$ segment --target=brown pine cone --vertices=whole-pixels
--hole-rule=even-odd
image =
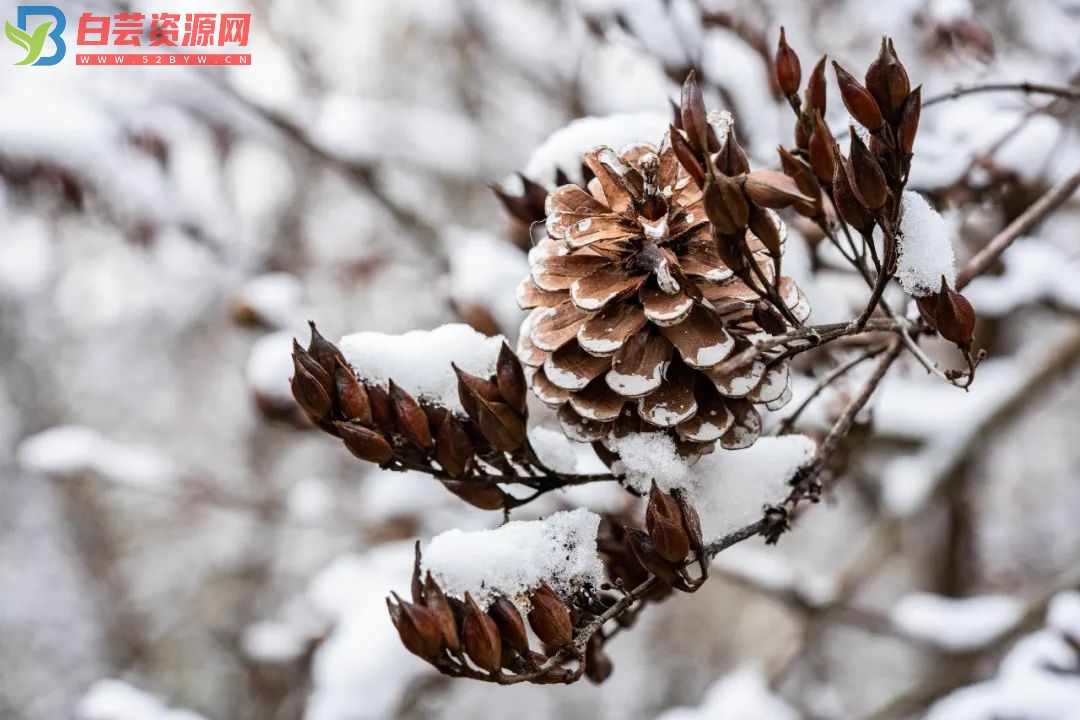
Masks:
[[[519,286],[518,301],[523,308],[534,308],[522,325],[517,352],[524,365],[533,368],[531,383],[534,394],[557,411],[568,435],[583,442],[662,428],[672,432],[684,454],[691,455],[709,450],[718,439],[725,448],[746,447],[755,441],[762,427],[755,403],[778,407],[787,401],[788,365],[762,356],[731,374],[720,373],[717,366],[765,332],[755,318],[774,311],[720,259],[704,207],[701,190],[679,163],[667,137],[661,149],[643,143],[631,145],[618,154],[603,146],[588,153],[582,161],[595,175],[586,189],[564,184],[547,197],[547,236],[530,253],[531,276]],[[801,322],[810,312],[805,299],[791,278],[782,277],[777,286],[784,302]],[[760,241],[747,230],[747,242],[762,272],[772,283],[773,261]],[[768,210],[783,238],[787,231],[779,217]]]

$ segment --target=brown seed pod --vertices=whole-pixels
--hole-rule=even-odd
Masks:
[[[465,475],[470,461],[474,454],[474,448],[462,423],[451,413],[447,413],[437,433],[435,440],[435,453],[436,459],[445,472],[453,478],[458,478]]]
[[[488,609],[488,613],[495,622],[500,632],[503,641],[508,647],[517,652],[523,654],[529,651],[528,638],[524,621],[515,605],[506,596],[500,596],[493,601]]]
[[[669,129],[669,136],[672,148],[678,161],[691,177],[699,188],[703,188],[706,180],[705,170],[697,154],[685,136],[679,129],[672,125]]]
[[[805,112],[816,112],[824,116],[827,103],[827,86],[825,76],[826,56],[822,56],[814,68],[809,78],[805,93]]]
[[[573,626],[569,610],[545,582],[529,596],[532,606],[527,615],[529,624],[540,640],[547,645],[553,647],[561,647],[570,643],[573,638]]]
[[[781,27],[779,41],[775,59],[775,66],[777,85],[785,96],[791,97],[797,95],[801,82],[801,66],[798,56],[787,44],[785,30]]]
[[[880,131],[884,124],[883,116],[877,102],[867,89],[860,84],[857,79],[841,67],[835,60],[833,66],[836,73],[843,103],[853,118],[873,133]]]
[[[494,620],[482,611],[470,594],[465,594],[466,612],[462,629],[463,643],[467,654],[477,666],[489,672],[496,672],[501,666],[501,637]]]
[[[858,199],[851,186],[843,158],[838,154],[840,150],[836,149],[835,168],[832,184],[834,202],[837,212],[844,221],[859,233],[865,236],[871,232],[874,226],[873,218]]]
[[[659,555],[665,560],[671,563],[682,563],[690,553],[689,539],[684,529],[682,515],[677,503],[671,496],[661,491],[654,480],[651,488],[646,513],[646,525],[654,547]]]
[[[732,178],[722,174],[709,172],[704,189],[704,205],[707,216],[718,232],[725,235],[737,234],[747,227],[749,209],[738,183]]]
[[[810,137],[808,152],[811,166],[815,174],[820,181],[827,185],[832,184],[835,171],[835,143],[821,115],[815,111],[813,122],[813,131]]]
[[[501,347],[496,366],[497,386],[502,398],[511,409],[520,416],[524,417],[527,413],[527,385],[521,363],[511,348],[504,342]]]
[[[387,597],[387,606],[393,623],[404,646],[411,652],[424,659],[433,659],[442,650],[443,634],[438,622],[432,613],[424,607],[404,601],[394,593],[393,597],[397,604]]]
[[[337,362],[347,365],[345,358],[337,347],[325,339],[318,331],[314,322],[309,320],[311,336],[308,348],[308,352],[325,371],[328,377],[332,375]]]
[[[941,336],[963,349],[970,348],[976,324],[976,314],[969,301],[956,291],[949,287],[943,275],[941,282],[941,287],[937,295],[934,325]]]
[[[870,64],[865,76],[866,88],[874,98],[884,114],[891,119],[895,119],[910,92],[910,83],[906,70],[897,56],[891,39],[883,38],[881,44],[878,57]]]
[[[900,111],[897,129],[897,140],[901,152],[908,156],[912,154],[921,114],[921,86],[919,86],[908,97]]]
[[[733,129],[729,126],[720,151],[716,156],[714,162],[719,171],[730,176],[740,175],[750,171],[749,160],[744,150],[735,136]]]
[[[869,210],[875,210],[883,206],[888,198],[888,184],[883,170],[856,132],[854,126],[849,126],[850,138],[850,158],[848,166],[848,176],[857,199]]]
[[[674,569],[657,551],[650,536],[645,532],[636,528],[626,527],[627,539],[634,554],[642,566],[649,572],[670,585],[674,585],[679,582]]]
[[[691,147],[700,155],[708,151],[708,139],[710,127],[707,118],[707,111],[695,73],[692,69],[683,83],[680,107],[683,128],[687,134]]]
[[[801,193],[794,180],[782,172],[773,170],[757,170],[744,175],[744,189],[749,199],[761,206],[772,209],[780,209],[788,207],[796,203],[804,203],[811,202],[811,198]]]
[[[384,437],[376,431],[356,423],[348,422],[334,422],[335,426],[338,430],[347,449],[360,459],[377,464],[383,464],[391,460],[394,455],[392,448]]]
[[[461,647],[455,619],[453,612],[445,595],[428,571],[425,579],[423,589],[423,598],[425,607],[430,611],[435,618],[441,630],[445,647],[454,653]]]
[[[466,502],[481,510],[498,510],[503,509],[506,503],[507,497],[497,486],[488,483],[476,481],[450,480],[441,480],[442,484],[451,492]]]
[[[337,408],[340,414],[344,419],[353,421],[366,426],[371,426],[373,420],[370,401],[367,392],[359,382],[351,369],[337,360],[334,372],[334,383],[336,394]]]
[[[422,449],[430,449],[433,445],[433,441],[428,423],[427,417],[418,401],[390,379],[389,386],[389,394],[398,428],[415,445]]]

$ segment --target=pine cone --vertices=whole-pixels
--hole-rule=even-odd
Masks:
[[[726,449],[750,446],[760,434],[761,419],[754,407],[758,402],[777,407],[787,402],[788,369],[786,363],[761,356],[731,375],[718,372],[718,366],[764,332],[756,319],[775,312],[722,262],[704,208],[701,189],[680,164],[667,137],[660,149],[639,142],[617,153],[603,146],[588,153],[583,161],[595,176],[586,187],[562,185],[547,198],[547,236],[530,253],[531,276],[519,286],[518,299],[522,308],[534,308],[522,325],[517,352],[523,363],[532,369],[531,387],[540,400],[557,409],[567,435],[581,441],[593,441],[661,428],[673,433],[683,454],[694,455],[710,449],[718,439]],[[804,297],[791,279],[783,276],[777,285],[784,302],[801,321],[810,313]],[[747,230],[746,240],[763,274],[773,282],[773,260],[760,240]],[[775,212],[767,211],[784,238],[787,230]]]

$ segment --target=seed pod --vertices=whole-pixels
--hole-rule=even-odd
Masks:
[[[853,118],[873,133],[880,131],[884,123],[882,113],[876,101],[869,91],[858,82],[856,78],[841,67],[835,60],[833,66],[837,76],[843,102]]]
[[[545,205],[548,192],[543,186],[533,181],[521,173],[517,173],[523,185],[523,193],[519,196],[513,196],[507,193],[500,187],[494,184],[490,186],[509,214],[524,224],[530,224],[545,220]]]
[[[910,92],[910,84],[907,72],[897,56],[891,39],[883,38],[881,44],[878,57],[870,64],[865,76],[866,88],[874,98],[882,111],[887,117],[895,119]]]
[[[502,396],[496,384],[465,372],[452,363],[452,367],[458,379],[458,389],[459,399],[468,416],[476,420],[477,408],[477,398],[492,402],[502,402]]]
[[[921,86],[919,86],[908,97],[900,111],[897,129],[897,139],[901,152],[908,156],[912,154],[921,114]]]
[[[338,412],[346,419],[354,421],[369,427],[373,421],[370,402],[367,393],[359,382],[351,369],[338,361],[335,366],[334,377],[334,382]]]
[[[816,217],[821,211],[820,199],[821,195],[821,188],[812,168],[804,161],[796,157],[784,148],[780,147],[779,152],[782,171],[793,179],[800,192],[810,198],[810,202],[796,202],[793,207],[798,213],[807,217]]]
[[[751,203],[748,223],[750,231],[757,237],[769,252],[773,259],[777,260],[781,257],[782,251],[781,243],[782,239],[777,223],[770,212],[763,209],[756,204]]]
[[[395,418],[394,406],[386,389],[378,385],[366,386],[374,424],[385,433],[392,433],[396,431],[397,425]]]
[[[644,569],[670,585],[675,585],[678,581],[674,569],[659,553],[655,547],[649,535],[645,532],[636,528],[627,527],[626,530],[628,542],[634,554]]]
[[[699,187],[703,189],[706,181],[704,168],[699,160],[698,155],[684,135],[679,129],[672,125],[669,129],[669,138],[677,160]]]
[[[325,371],[328,377],[332,375],[337,361],[347,365],[345,358],[337,347],[325,339],[318,331],[314,322],[309,320],[311,338],[308,348],[308,352]]]
[[[808,152],[811,166],[815,174],[820,181],[827,185],[832,183],[835,172],[835,166],[834,153],[835,143],[821,115],[815,111],[813,123],[813,131],[810,137]]]
[[[474,454],[473,446],[463,425],[452,413],[447,413],[437,433],[435,440],[435,453],[436,459],[445,472],[453,478],[461,477],[466,473],[468,465]]]
[[[553,647],[562,647],[570,643],[573,638],[573,627],[569,611],[563,603],[545,582],[531,594],[530,599],[532,606],[527,615],[529,625],[544,644]]]
[[[775,63],[777,85],[785,96],[791,97],[797,95],[801,82],[801,67],[798,55],[787,45],[785,30],[781,27],[779,40]]]
[[[488,608],[488,613],[496,623],[503,641],[508,647],[517,652],[523,654],[529,651],[528,637],[525,627],[524,621],[516,607],[506,596],[498,596]]]
[[[805,113],[811,113],[816,112],[824,116],[826,111],[827,99],[827,88],[825,76],[826,56],[822,56],[810,75],[805,93]]]
[[[975,312],[969,301],[956,291],[949,287],[943,275],[941,282],[941,287],[937,295],[935,314],[935,326],[940,335],[962,349],[970,348],[975,328],[976,318]]]
[[[299,406],[314,420],[318,421],[329,417],[332,411],[332,401],[320,381],[297,362],[294,355],[294,375],[290,382],[292,393]]]
[[[396,605],[387,597],[387,605],[392,621],[404,646],[411,652],[424,659],[433,659],[441,651],[443,637],[441,629],[433,614],[424,607],[403,601],[395,592],[392,597],[396,600]]]
[[[428,571],[424,583],[424,590],[423,594],[425,607],[431,612],[441,629],[444,646],[452,652],[456,652],[461,647],[454,615],[447,599],[443,592]]]
[[[669,495],[662,492],[654,481],[651,488],[646,513],[646,526],[657,553],[665,560],[671,563],[682,563],[690,552],[689,541],[684,529],[681,513],[675,500]]]
[[[721,172],[730,176],[736,176],[749,172],[750,168],[748,157],[736,138],[730,125],[720,151],[716,156],[715,161],[717,169]]]
[[[684,529],[688,537],[691,549],[700,554],[704,549],[704,544],[699,514],[693,506],[685,497],[682,492],[675,492],[675,499],[679,507],[682,516]]]
[[[857,199],[868,209],[875,210],[883,206],[888,198],[888,189],[886,177],[882,169],[856,132],[854,126],[849,126],[850,138],[850,158],[848,170],[848,176]]]
[[[710,221],[721,234],[728,235],[741,232],[747,225],[749,209],[738,183],[726,175],[711,172],[707,176],[703,195],[706,214]]]
[[[441,480],[442,484],[451,492],[469,504],[483,510],[498,510],[504,508],[507,497],[497,486],[488,483],[476,481],[448,480]]]
[[[390,461],[394,454],[392,448],[384,437],[376,431],[353,422],[335,422],[334,425],[338,430],[347,449],[360,459],[380,465]]]
[[[834,202],[837,212],[844,221],[859,233],[865,236],[871,232],[875,223],[872,217],[857,198],[850,184],[845,163],[836,148],[835,171],[832,183]]]
[[[527,414],[527,387],[521,362],[504,341],[500,350],[496,365],[496,372],[497,384],[501,397],[514,412],[523,417]]]
[[[394,414],[398,426],[403,434],[414,444],[422,449],[429,449],[433,446],[433,442],[426,415],[417,401],[407,392],[389,380],[389,396],[393,406]]]
[[[463,644],[468,655],[478,667],[492,673],[498,671],[501,665],[501,640],[498,628],[493,620],[487,614],[482,611],[470,594],[465,593],[466,612],[462,629]]]
[[[798,202],[806,203],[811,202],[811,198],[802,194],[793,179],[781,172],[773,170],[757,170],[744,175],[744,189],[747,195],[754,203],[770,209],[779,209],[788,207]]]
[[[707,112],[701,91],[698,84],[695,71],[691,70],[683,84],[680,107],[683,127],[687,134],[690,145],[699,154],[703,154],[708,151],[708,129]]]

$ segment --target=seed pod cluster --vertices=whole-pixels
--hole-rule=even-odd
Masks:
[[[646,509],[646,531],[630,527],[626,529],[629,546],[642,567],[673,588],[687,592],[695,591],[707,578],[707,565],[704,555],[704,547],[699,517],[696,511],[680,492],[666,493],[653,481]],[[687,571],[686,564],[692,553],[697,557],[701,573],[700,577],[692,578]]]
[[[447,596],[429,572],[422,579],[420,550],[417,544],[411,589],[411,602],[394,594],[387,599],[389,614],[405,648],[446,674],[500,682],[517,682],[522,675],[528,681],[541,684],[572,682],[583,675],[598,683],[610,676],[612,663],[602,651],[603,639],[594,635],[584,652],[566,653],[566,659],[577,661],[578,668],[571,670],[559,662],[548,662],[551,656],[571,646],[576,629],[590,623],[615,600],[581,592],[567,603],[547,583],[542,583],[523,597],[529,608],[524,617],[513,601],[504,595],[493,598],[485,610],[468,591],[462,599]],[[543,652],[531,649],[529,629],[542,646]]]
[[[794,150],[781,149],[781,167],[797,184],[801,192],[821,201],[806,170],[808,165],[821,188],[832,200],[838,217],[865,237],[873,232],[878,216],[895,217],[901,193],[908,175],[921,108],[921,88],[911,89],[907,73],[889,38],[882,39],[878,57],[871,63],[862,82],[837,63],[833,63],[842,102],[853,119],[866,130],[866,139],[853,127],[849,128],[851,150],[847,158],[843,157],[824,119],[826,106],[825,57],[821,58],[808,80],[804,103],[792,102],[797,114]],[[784,67],[798,66],[797,56],[782,37],[776,58],[777,82]],[[797,212],[818,222],[823,220],[821,202],[816,206],[795,205]],[[793,98],[799,88],[790,87],[785,92]]]
[[[966,298],[948,285],[946,278],[942,276],[939,292],[914,298],[924,320],[945,339],[955,344],[965,352],[970,350],[975,329],[976,317],[974,309]]]
[[[522,366],[514,353],[504,345],[499,355],[494,376],[483,379],[455,368],[464,417],[443,407],[421,402],[391,380],[386,387],[361,382],[336,346],[325,339],[311,323],[312,340],[306,349],[293,342],[294,375],[291,381],[294,398],[313,423],[325,431],[340,438],[351,453],[361,459],[393,470],[423,469],[440,479],[449,490],[471,504],[484,509],[502,509],[509,497],[496,485],[484,480],[479,461],[497,468],[509,468],[511,461],[527,463],[532,456],[526,437],[527,410],[527,387]]]

